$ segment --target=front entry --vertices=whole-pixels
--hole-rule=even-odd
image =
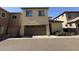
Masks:
[[[46,35],[46,26],[44,25],[38,25],[36,26],[25,26],[24,29],[24,36],[28,36],[39,35]]]

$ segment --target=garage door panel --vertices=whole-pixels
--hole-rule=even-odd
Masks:
[[[25,36],[30,35],[46,35],[46,26],[42,25],[44,26],[25,26],[24,33]]]

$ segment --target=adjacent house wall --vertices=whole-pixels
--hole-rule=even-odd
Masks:
[[[53,20],[62,21],[63,21],[62,26],[64,28],[66,28],[67,20],[66,14],[65,13],[61,15],[55,19]]]
[[[79,20],[75,22],[76,28],[76,33],[79,34]]]
[[[66,13],[67,19],[67,21],[72,20],[78,17],[79,17],[79,12],[69,12],[71,13]],[[70,18],[69,19],[69,17],[70,17]]]
[[[52,34],[57,31],[59,31],[61,34],[63,31],[62,26],[62,22],[50,22],[50,25],[51,29],[50,27],[51,31],[51,35]]]
[[[77,18],[78,16],[79,18],[79,12],[68,12],[67,14],[66,12],[67,21],[73,20]],[[68,27],[71,28],[76,28],[76,26],[75,22],[68,24]]]
[[[6,34],[13,36],[19,35],[20,26],[19,22],[20,24],[20,13],[11,13],[10,16],[10,18],[8,26],[8,33]],[[14,16],[16,16],[16,19],[11,18]]]
[[[8,25],[9,16],[11,16],[8,14],[10,13],[4,10],[5,9],[0,8],[0,34],[6,34],[6,32]],[[5,13],[5,17],[2,17],[2,13]]]

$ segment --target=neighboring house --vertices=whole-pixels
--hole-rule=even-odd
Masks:
[[[0,33],[1,35],[5,35],[16,36],[18,32],[20,25],[19,27],[19,22],[20,18],[19,20],[20,16],[19,18],[20,14],[21,13],[11,13],[7,11],[2,8],[0,8]]]
[[[50,35],[49,26],[48,12],[48,7],[31,7],[33,8],[29,7],[31,8],[22,8],[23,12],[21,12],[21,28],[20,32],[21,36],[27,36],[40,35]]]
[[[71,32],[70,33],[74,32],[76,35],[78,31],[78,22],[77,22],[79,18],[79,11],[66,11],[64,12],[58,16],[53,19],[54,20],[56,20],[63,21],[62,25],[63,27],[63,31],[65,32],[69,32],[67,33]],[[74,22],[74,20],[75,20],[75,21]],[[77,25],[76,26],[76,24],[77,24]]]
[[[19,32],[20,30],[20,19],[21,13],[10,13],[10,16],[8,17],[10,17],[8,25],[7,34],[11,36],[16,36],[20,34]]]
[[[72,16],[70,17],[74,17],[72,19],[68,21],[68,24],[71,26],[73,26],[73,23],[76,28],[74,28],[76,34],[79,34],[79,10],[77,13],[77,11],[73,13],[76,13]],[[72,14],[71,13],[71,15],[72,15]]]

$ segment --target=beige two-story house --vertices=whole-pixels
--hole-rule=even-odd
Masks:
[[[48,7],[31,7],[33,8],[29,7],[31,8],[22,8],[23,12],[21,12],[21,27],[20,32],[21,36],[27,36],[40,35],[49,35],[50,34],[49,31],[50,33],[49,29],[49,25],[48,12]]]

